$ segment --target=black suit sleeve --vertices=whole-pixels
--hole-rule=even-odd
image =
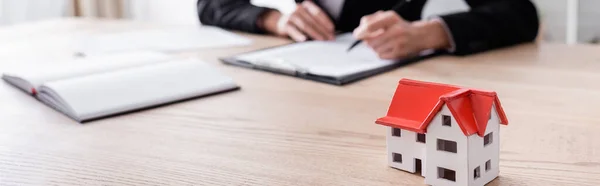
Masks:
[[[255,6],[250,3],[250,0],[197,0],[198,15],[199,19],[202,24],[216,26],[224,28],[254,33],[261,33],[265,31],[257,27],[257,19],[267,10],[271,10],[268,8]]]
[[[471,7],[471,11],[441,16],[449,29],[455,43],[455,54],[460,55],[465,55],[516,44],[533,41],[536,37],[538,33],[539,22],[536,8],[530,0],[466,0]]]

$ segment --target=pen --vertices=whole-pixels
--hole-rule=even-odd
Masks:
[[[396,11],[394,12],[398,13],[400,9],[401,8],[406,4],[408,0],[400,0],[397,4],[393,6],[391,10]],[[354,48],[356,46],[362,42],[362,40],[358,40],[354,41],[352,45],[347,49],[347,53],[348,52]]]

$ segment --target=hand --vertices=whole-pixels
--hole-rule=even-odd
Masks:
[[[327,15],[316,5],[310,1],[304,1],[296,6],[296,8],[292,13],[285,15],[281,15],[281,13],[274,11],[266,13],[261,19],[264,29],[277,35],[290,37],[296,41],[305,41],[309,39],[320,40],[330,40],[334,39],[334,25]]]
[[[361,39],[383,59],[396,59],[403,58],[418,54],[421,51],[428,49],[450,48],[448,35],[445,31],[441,22],[436,20],[426,21],[408,22],[400,17],[395,11],[380,11],[373,14],[365,16],[361,19],[360,26],[355,29],[353,34],[356,38]]]

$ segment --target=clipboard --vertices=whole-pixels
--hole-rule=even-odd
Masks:
[[[322,75],[312,73],[308,70],[296,65],[277,60],[265,60],[247,61],[240,58],[239,56],[258,52],[262,52],[266,50],[270,50],[282,47],[301,44],[302,43],[292,43],[292,44],[273,47],[258,50],[239,54],[233,56],[221,58],[220,59],[224,64],[258,70],[283,75],[292,76],[304,79],[335,85],[342,86],[348,84],[370,77],[404,66],[429,58],[443,54],[445,52],[439,51],[429,51],[421,55],[396,61],[388,65],[377,68],[367,70],[338,77],[334,76]]]

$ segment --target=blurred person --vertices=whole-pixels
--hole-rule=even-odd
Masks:
[[[465,55],[532,41],[537,37],[539,22],[535,5],[529,0],[465,0],[471,9],[465,12],[453,13],[425,19],[421,19],[422,10],[428,0],[410,0],[397,11],[381,11],[390,9],[401,0],[378,0],[374,1],[358,0],[296,0],[296,6],[293,12],[285,15],[274,9],[252,5],[249,0],[198,0],[197,4],[199,20],[204,24],[253,33],[269,34],[291,38],[296,41],[317,40],[333,40],[336,32],[352,32],[356,38],[361,39],[383,59],[396,59],[411,56],[428,49],[445,50],[452,54],[459,55]]]

